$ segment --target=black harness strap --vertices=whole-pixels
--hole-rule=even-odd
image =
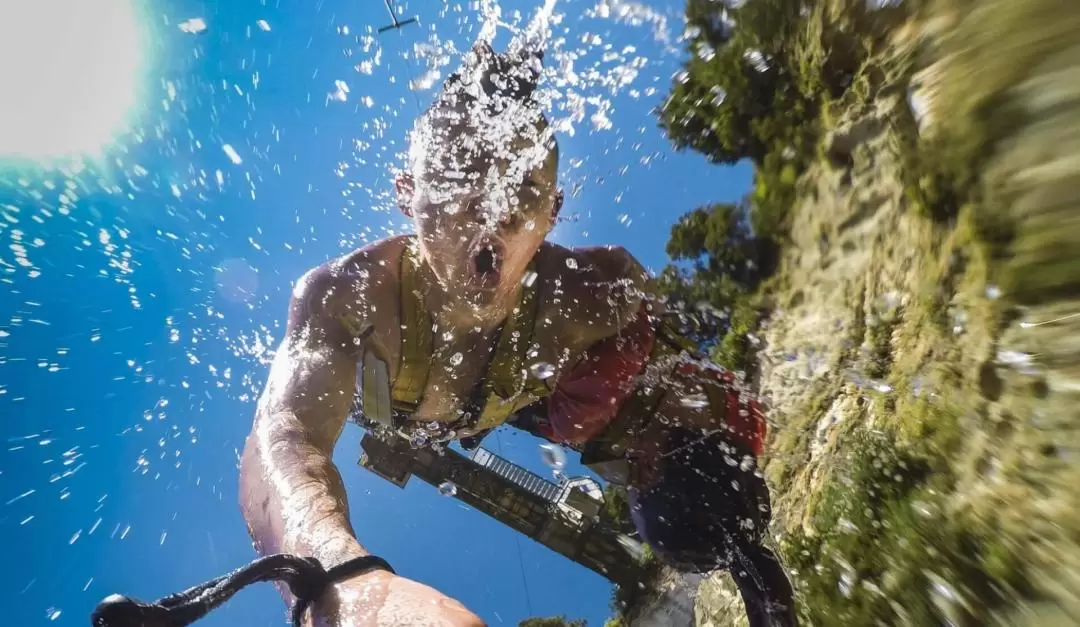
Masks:
[[[389,564],[381,558],[371,555],[363,556],[348,560],[327,570],[314,558],[282,554],[277,554],[261,558],[228,574],[149,604],[121,595],[113,594],[103,600],[92,613],[91,624],[95,627],[185,627],[204,617],[211,611],[226,602],[240,590],[254,583],[279,580],[286,583],[297,600],[291,609],[291,619],[294,627],[301,627],[306,610],[334,583],[378,569],[394,573]]]

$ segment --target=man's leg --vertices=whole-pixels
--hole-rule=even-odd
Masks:
[[[796,625],[794,606],[794,592],[781,563],[771,550],[763,545],[746,543],[741,546],[737,545],[733,547],[734,559],[728,569],[740,591],[751,626],[786,627]]]
[[[699,433],[681,429],[671,439],[669,453],[662,461],[662,479],[653,486],[630,488],[631,515],[641,536],[666,563],[679,570],[702,573],[722,568],[730,571],[740,590],[752,627],[787,627],[796,625],[793,590],[778,559],[763,543],[771,518],[771,507],[767,485],[758,472],[752,455],[717,435],[701,441]]]

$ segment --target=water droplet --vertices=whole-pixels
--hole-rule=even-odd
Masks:
[[[207,29],[207,25],[204,19],[196,17],[198,18],[191,18],[178,24],[179,29],[183,32],[191,34],[199,34],[205,32]]]
[[[565,451],[560,447],[551,443],[546,443],[539,446],[541,457],[545,464],[557,471],[563,469],[567,463]]]
[[[967,314],[963,311],[956,311],[953,315],[953,326],[952,330],[954,335],[959,335],[964,333],[967,320]]]
[[[539,363],[532,364],[529,369],[533,377],[540,380],[545,380],[554,376],[556,370],[553,365],[545,362],[537,362]]]
[[[1013,350],[1000,350],[997,355],[997,362],[1003,366],[1012,368],[1024,374],[1036,374],[1035,366],[1031,354]]]
[[[418,432],[413,434],[410,440],[410,446],[413,448],[421,448],[425,446],[428,442],[428,435],[423,432]]]
[[[269,23],[265,20],[259,19],[256,24],[262,31],[267,32],[271,30]]]
[[[709,404],[707,397],[703,394],[691,394],[680,399],[680,404],[687,408],[698,409],[707,407]]]
[[[538,276],[536,272],[528,271],[523,276],[521,280],[522,285],[526,287],[531,287],[535,282]]]
[[[575,258],[569,257],[571,258],[567,258],[565,263],[567,268],[574,270],[578,269],[578,264]]]
[[[850,571],[846,571],[840,576],[839,586],[839,590],[842,595],[847,598],[851,596],[854,583],[854,576]]]
[[[921,500],[917,500],[912,503],[912,508],[922,517],[928,519],[934,518],[936,515],[936,508],[933,506]]]
[[[242,159],[238,153],[235,149],[231,144],[223,144],[222,149],[226,155],[232,162],[233,164],[238,165],[242,164]]]
[[[717,106],[718,107],[722,105],[726,99],[727,95],[726,91],[722,88],[718,86],[714,86],[711,90],[713,94],[712,101],[713,106]]]
[[[985,293],[987,298],[991,300],[995,300],[1001,297],[1002,293],[1001,289],[997,286],[991,284],[986,287]]]
[[[348,99],[348,94],[351,92],[348,86],[343,80],[334,80],[335,91],[329,94],[330,99],[340,102],[346,102]]]
[[[456,495],[458,490],[457,486],[453,482],[447,481],[439,485],[438,489],[439,493],[443,496],[451,497]]]
[[[461,352],[456,352],[451,356],[450,360],[450,364],[455,367],[460,365],[463,361],[464,357]]]
[[[882,306],[885,311],[892,311],[899,307],[902,302],[902,298],[899,292],[895,291],[890,291],[881,296]]]

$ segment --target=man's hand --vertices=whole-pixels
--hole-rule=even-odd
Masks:
[[[313,627],[386,627],[409,626],[458,627],[484,627],[484,622],[458,601],[420,583],[383,571],[375,571],[335,585],[332,590],[316,603],[312,612],[314,616]]]

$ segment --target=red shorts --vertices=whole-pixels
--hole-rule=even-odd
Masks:
[[[625,402],[635,390],[638,377],[648,360],[656,340],[654,321],[643,306],[634,321],[618,333],[591,346],[575,368],[561,378],[548,401],[548,424],[540,428],[541,432],[552,440],[578,444],[586,442],[598,435],[612,422]],[[766,425],[761,407],[755,400],[742,398],[732,373],[722,369],[708,369],[691,364],[683,364],[678,367],[681,374],[694,374],[715,378],[722,382],[724,391],[723,407],[724,417],[732,436],[758,455],[762,452],[766,431]]]

